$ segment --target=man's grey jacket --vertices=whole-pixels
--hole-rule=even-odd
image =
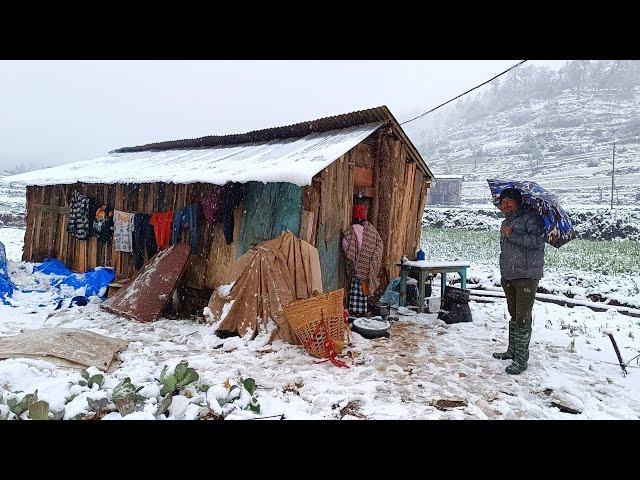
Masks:
[[[512,227],[512,233],[508,238],[501,232],[500,244],[501,248],[500,259],[500,267],[502,279],[511,280],[523,278],[540,280],[543,276],[544,258],[545,230],[542,218],[536,211],[521,205],[516,212],[505,215],[506,219],[502,222],[502,226]]]

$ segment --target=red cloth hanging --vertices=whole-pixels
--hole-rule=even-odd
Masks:
[[[153,213],[149,222],[153,227],[156,239],[156,241],[159,251],[168,248],[170,244],[172,235],[172,228],[174,213],[174,211],[168,211],[166,212],[161,212]]]

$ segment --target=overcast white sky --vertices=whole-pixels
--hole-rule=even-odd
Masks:
[[[23,164],[35,167],[65,163],[97,157],[115,148],[152,142],[217,134],[241,133],[253,130],[289,124],[386,104],[400,122],[451,98],[515,64],[517,60],[434,61],[85,61],[0,61],[0,169]],[[559,68],[564,61],[529,61],[530,64]]]

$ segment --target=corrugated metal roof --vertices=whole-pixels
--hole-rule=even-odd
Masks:
[[[136,152],[152,150],[156,151],[174,149],[187,149],[237,145],[303,137],[315,133],[319,133],[363,125],[386,122],[390,119],[384,106],[375,108],[322,118],[290,125],[259,130],[244,133],[219,136],[208,136],[190,139],[173,140],[153,143],[137,146],[120,148],[109,153],[121,153]]]
[[[259,143],[192,149],[147,150],[124,153],[114,153],[88,161],[82,161],[4,178],[5,183],[23,183],[30,185],[72,184],[79,181],[89,183],[150,183],[154,182],[195,183],[199,182],[223,185],[230,181],[245,183],[250,181],[275,182],[288,182],[302,186],[311,184],[313,177],[380,127],[382,123],[373,123],[294,138]]]
[[[146,151],[152,150],[157,151],[175,149],[209,148],[219,146],[226,146],[286,139],[306,136],[312,133],[317,133],[374,123],[389,122],[396,130],[404,142],[408,145],[410,155],[417,163],[423,173],[433,180],[433,175],[426,163],[398,122],[387,107],[383,106],[312,120],[290,125],[253,131],[247,133],[218,136],[208,136],[191,139],[172,140],[131,147],[124,147],[109,153],[122,153]]]
[[[2,178],[1,183],[25,183],[29,185],[45,185],[81,182],[92,183],[135,183],[158,182],[189,183],[200,182],[218,184],[234,181],[290,182],[301,186],[310,184],[313,176],[363,140],[384,124],[391,126],[408,147],[408,155],[429,179],[433,179],[433,174],[402,128],[386,106],[373,108],[290,125],[225,136],[209,136],[192,139],[174,140],[118,149],[98,158]]]

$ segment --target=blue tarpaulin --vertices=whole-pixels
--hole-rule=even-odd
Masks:
[[[97,295],[102,297],[106,292],[106,288],[111,281],[115,278],[115,273],[114,269],[107,267],[98,267],[89,270],[83,274],[77,274],[68,269],[61,260],[48,258],[43,263],[33,268],[33,272],[39,272],[48,275],[54,275],[62,277],[51,282],[51,286],[60,287],[67,286],[76,290],[81,288],[85,288],[83,295],[86,297]]]
[[[10,304],[7,299],[12,296],[13,292],[13,285],[9,278],[8,273],[8,268],[7,264],[6,251],[4,245],[0,241],[0,301],[4,304]]]

